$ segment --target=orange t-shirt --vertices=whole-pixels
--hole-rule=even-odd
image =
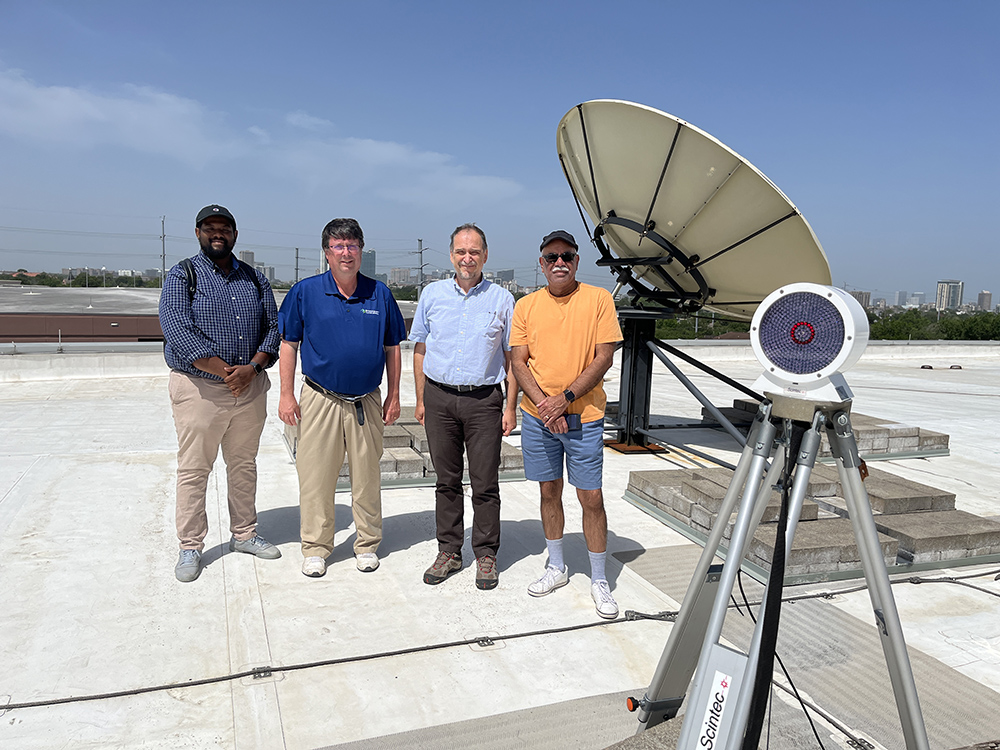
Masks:
[[[528,346],[528,368],[545,395],[555,395],[565,390],[594,359],[597,344],[618,342],[623,339],[611,293],[605,289],[580,283],[575,291],[564,297],[555,297],[545,288],[524,297],[516,303],[511,326],[510,346]],[[580,414],[583,423],[603,419],[607,398],[600,382],[591,391],[578,397],[568,408],[568,412]],[[521,401],[522,409],[533,416],[540,417],[535,404],[526,396]]]

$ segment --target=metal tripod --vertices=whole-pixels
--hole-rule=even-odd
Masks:
[[[676,716],[690,684],[690,697],[677,749],[739,748],[748,722],[754,679],[760,654],[764,611],[758,619],[747,655],[719,644],[728,604],[741,564],[768,502],[770,492],[785,461],[791,421],[810,423],[798,450],[789,501],[785,547],[789,552],[825,427],[837,467],[861,559],[907,750],[929,750],[928,741],[909,659],[861,472],[862,466],[850,421],[850,401],[817,403],[768,394],[761,405],[659,663],[644,698],[629,706],[639,710],[639,732]],[[738,504],[738,512],[723,566],[712,564],[727,524]]]

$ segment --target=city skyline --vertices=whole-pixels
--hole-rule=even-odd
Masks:
[[[967,297],[964,290],[965,284],[960,280],[939,280],[935,285],[936,292],[900,290],[890,291],[871,289],[852,288],[845,284],[843,288],[861,301],[867,298],[866,306],[883,300],[888,306],[909,307],[924,305],[928,296],[937,297],[942,283],[955,283],[960,288],[958,305],[974,305],[981,309],[991,309],[992,291],[984,289],[974,290],[970,286]],[[362,273],[372,276],[385,276],[390,281],[404,272],[415,282],[418,272],[417,266],[386,266],[377,264],[377,251],[366,249],[363,253]],[[149,278],[157,277],[161,269],[113,269],[90,266],[61,267],[58,271],[38,268],[24,269],[30,273],[44,272],[57,273],[71,277],[86,270],[94,274],[104,271],[126,277],[137,275]],[[255,252],[236,248],[235,253],[241,261],[248,262],[258,268],[270,270],[266,274],[271,281],[294,282],[294,278],[285,279],[277,277],[272,266],[255,260]],[[484,270],[489,277],[497,276],[505,280],[515,280],[522,286],[532,287],[536,285],[517,280],[514,269],[506,268],[496,269],[490,268]],[[425,265],[425,277],[441,277],[453,273],[449,267]],[[311,269],[300,268],[300,279],[322,270],[319,268]],[[15,273],[14,269],[0,269],[0,273]]]

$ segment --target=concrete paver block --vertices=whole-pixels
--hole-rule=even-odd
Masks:
[[[411,447],[412,442],[412,435],[404,426],[397,423],[385,426],[383,434],[383,448]]]
[[[384,453],[392,457],[395,465],[395,478],[403,479],[424,477],[424,464],[423,457],[417,452],[408,446],[403,448],[387,448]]]
[[[430,450],[427,440],[425,427],[415,421],[411,424],[407,424],[402,427],[409,433],[411,440],[411,446],[420,453],[426,453]]]
[[[1000,522],[982,518],[961,510],[948,510],[915,514],[883,515],[876,518],[876,528],[882,533],[890,534],[899,540],[901,558],[915,563],[955,559],[968,556],[974,549],[979,555],[1000,553]]]
[[[523,454],[519,448],[506,442],[501,442],[501,460],[500,467],[501,471],[519,471],[523,470]]]

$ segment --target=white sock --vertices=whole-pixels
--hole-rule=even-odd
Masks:
[[[546,537],[546,543],[549,559],[548,566],[556,568],[560,571],[564,570],[563,547],[563,539],[550,540]]]
[[[588,550],[591,568],[591,583],[602,580],[606,580],[605,568],[606,552],[595,553]]]

